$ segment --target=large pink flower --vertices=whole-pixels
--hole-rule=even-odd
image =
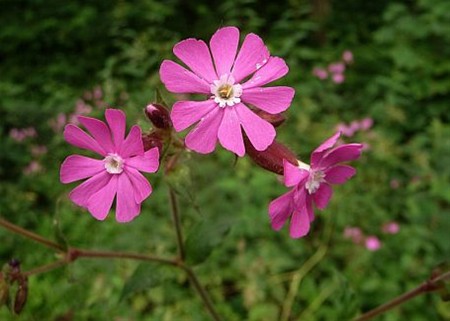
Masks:
[[[127,137],[125,139],[126,120],[125,115],[121,110],[107,109],[105,114],[108,125],[101,121],[93,118],[81,116],[78,117],[79,122],[86,128],[90,135],[71,123],[65,127],[64,136],[67,142],[77,147],[95,152],[103,157],[102,159],[94,159],[79,155],[72,155],[67,157],[62,164],[60,172],[60,179],[63,184],[89,178],[70,192],[69,198],[76,204],[87,209],[97,220],[104,220],[110,211],[114,198],[116,198],[116,221],[121,222],[128,222],[135,218],[140,212],[141,204],[152,192],[152,188],[149,182],[139,171],[150,173],[156,172],[159,166],[159,153],[156,147],[145,152],[142,140],[141,129],[136,125],[132,127]]]
[[[313,202],[318,209],[324,209],[328,204],[332,196],[331,184],[343,184],[356,173],[355,168],[339,163],[355,160],[361,156],[362,144],[346,144],[334,147],[340,136],[340,132],[338,132],[320,145],[311,155],[311,166],[299,161],[297,167],[285,160],[284,163],[284,184],[288,187],[293,187],[290,191],[270,203],[269,208],[269,214],[273,230],[280,230],[290,217],[290,234],[292,238],[299,238],[304,236],[309,232],[310,224],[314,219]]]
[[[182,41],[174,46],[173,52],[190,70],[186,69],[173,61],[164,60],[160,69],[161,80],[169,91],[176,93],[192,93],[208,95],[209,99],[202,101],[180,101],[174,104],[171,114],[174,127],[177,131],[181,131],[198,122],[194,129],[188,134],[185,141],[187,147],[200,153],[209,153],[213,151],[218,140],[223,147],[242,157],[245,151],[241,126],[257,151],[265,150],[274,140],[276,133],[272,125],[255,114],[248,106],[250,105],[272,114],[277,114],[286,110],[290,105],[294,95],[293,88],[283,86],[269,87],[261,87],[282,77],[289,71],[283,59],[271,56],[262,39],[253,33],[246,35],[239,52],[238,48],[240,33],[236,27],[225,27],[218,30],[212,37],[208,46],[204,41],[191,38]]]

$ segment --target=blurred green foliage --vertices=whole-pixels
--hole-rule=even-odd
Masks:
[[[19,225],[51,238],[64,237],[70,245],[90,248],[126,250],[163,255],[176,252],[175,235],[171,227],[166,186],[161,173],[149,177],[155,189],[139,217],[132,224],[118,225],[111,216],[101,224],[66,199],[70,187],[59,184],[58,167],[66,155],[80,152],[64,143],[56,117],[68,117],[77,109],[97,117],[107,105],[126,109],[129,123],[137,122],[148,129],[141,109],[153,99],[154,88],[162,88],[157,71],[161,60],[173,57],[171,50],[176,41],[189,37],[208,39],[220,25],[237,25],[243,33],[253,32],[261,35],[273,54],[285,58],[291,71],[280,83],[295,87],[297,93],[285,124],[279,128],[279,138],[304,158],[341,123],[373,117],[374,127],[347,140],[367,143],[369,148],[357,164],[358,175],[346,185],[336,188],[330,207],[318,214],[309,237],[291,241],[286,230],[276,234],[268,225],[267,204],[286,190],[273,175],[258,168],[246,158],[238,160],[220,148],[212,156],[189,155],[169,180],[177,186],[191,261],[225,320],[277,320],[285,304],[293,276],[321,246],[326,248],[326,256],[300,281],[289,320],[347,320],[421,283],[440,262],[450,258],[450,59],[450,2],[446,0],[418,0],[372,1],[289,0],[272,2],[250,0],[192,1],[170,0],[103,1],[0,0],[0,60],[0,214]],[[29,278],[29,301],[21,315],[14,317],[4,308],[0,309],[0,320],[209,320],[200,300],[194,296],[184,273],[167,268],[127,261],[81,260],[63,269]],[[19,258],[25,271],[55,260],[53,252],[0,228],[0,263]],[[423,295],[387,314],[377,320],[443,320],[450,316],[450,306],[435,295]],[[319,80],[312,75],[312,70],[340,60],[344,50],[353,51],[354,62],[347,67],[344,83],[337,85],[329,79]],[[343,237],[345,226],[359,226],[366,235],[377,235],[383,244],[380,250],[371,252]],[[12,129],[35,128],[37,135],[18,142],[11,137]],[[400,223],[399,234],[383,234],[380,227],[391,220]],[[172,102],[176,98],[164,92],[165,99]],[[331,241],[327,242],[325,231],[331,229]],[[38,146],[45,146],[47,152],[38,152]],[[206,222],[215,221],[208,230]]]

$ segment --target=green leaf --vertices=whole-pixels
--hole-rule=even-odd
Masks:
[[[224,217],[217,219],[205,219],[195,225],[190,231],[187,237],[185,245],[186,246],[187,262],[194,265],[199,264],[206,260],[212,252],[223,240],[230,230],[233,220],[228,217]]]

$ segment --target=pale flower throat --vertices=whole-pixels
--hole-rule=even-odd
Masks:
[[[305,187],[308,191],[309,194],[312,194],[316,192],[319,188],[321,183],[325,182],[325,173],[321,170],[317,170],[311,169],[310,165],[307,164],[300,161],[298,161],[298,168],[303,169],[301,170],[306,170],[309,172],[309,176],[307,181],[305,185]]]
[[[215,80],[210,86],[211,92],[213,96],[212,97],[217,104],[221,107],[232,106],[236,104],[241,102],[240,96],[242,95],[242,86],[239,84],[235,84],[234,78],[230,75],[225,75],[221,76],[219,80]]]
[[[104,165],[107,172],[111,174],[119,174],[123,172],[124,161],[120,156],[116,154],[111,153],[109,154],[104,159]]]

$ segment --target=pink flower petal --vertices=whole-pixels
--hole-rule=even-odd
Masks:
[[[252,77],[242,85],[242,89],[247,89],[255,87],[259,87],[274,81],[282,77],[288,73],[289,69],[285,62],[282,58],[276,57],[270,57],[265,65],[258,69]]]
[[[135,156],[127,159],[125,163],[125,168],[131,167],[140,171],[149,173],[153,173],[157,171],[159,166],[159,151],[156,147],[149,150],[142,155]]]
[[[235,79],[235,81],[239,83],[243,79],[262,67],[266,64],[269,58],[270,54],[262,39],[258,36],[252,33],[246,36],[237,57],[232,70],[232,74]]]
[[[172,61],[168,60],[164,60],[160,68],[160,76],[161,80],[169,91],[175,93],[195,93],[210,94],[210,87],[208,83],[203,80],[193,73],[184,68],[178,64]]]
[[[289,191],[272,201],[269,205],[269,214],[271,222],[272,228],[277,231],[281,229],[291,214],[292,212],[292,203],[293,191]]]
[[[104,122],[94,118],[82,116],[78,116],[78,120],[89,132],[92,136],[107,153],[112,153],[116,152],[114,145],[112,141],[110,129],[108,127]]]
[[[346,144],[337,147],[325,155],[320,162],[319,165],[322,168],[326,168],[341,162],[345,162],[355,160],[359,158],[361,154],[362,144]]]
[[[227,149],[233,152],[241,157],[245,155],[245,149],[243,141],[243,137],[238,115],[236,113],[235,109],[229,107],[224,109],[224,115],[218,131],[218,138],[222,146]]]
[[[305,202],[306,209],[310,222],[314,221],[315,217],[313,209],[311,197],[307,196],[306,197],[306,204]]]
[[[126,117],[123,111],[115,109],[106,109],[105,115],[107,122],[111,131],[113,140],[116,150],[120,150],[122,144],[124,139],[126,127]]]
[[[151,194],[152,190],[152,188],[150,184],[146,178],[140,173],[136,170],[132,168],[127,168],[126,173],[133,186],[134,194],[136,203],[141,203]]]
[[[77,155],[72,155],[67,157],[64,161],[61,166],[60,173],[60,178],[61,182],[65,184],[90,177],[95,175],[105,170],[104,163],[102,160],[93,159],[88,157]]]
[[[195,101],[179,101],[174,104],[171,113],[171,117],[175,130],[179,132],[187,128],[197,122],[207,114],[213,110],[214,108],[218,108],[214,100],[209,99],[201,102]]]
[[[77,147],[93,151],[103,156],[107,155],[106,154],[105,150],[101,147],[97,141],[96,141],[77,126],[70,124],[65,126],[64,135],[65,140],[69,143]]]
[[[119,155],[123,158],[125,159],[132,156],[138,155],[142,155],[144,152],[144,148],[142,139],[142,135],[140,127],[136,125],[134,125],[131,129],[127,137],[124,141],[120,150]]]
[[[336,132],[335,134],[322,143],[319,147],[314,150],[311,156],[311,166],[313,167],[317,167],[317,166],[326,152],[335,145],[341,134],[340,132]]]
[[[215,148],[218,136],[219,127],[222,121],[224,110],[221,108],[214,109],[202,119],[196,127],[187,135],[185,139],[185,143],[188,148],[193,150],[199,153],[206,154],[212,152]]]
[[[346,181],[356,174],[356,170],[352,167],[347,165],[337,165],[335,166],[330,168],[325,171],[325,179],[328,183],[333,184],[342,184],[346,182]]]
[[[214,68],[209,50],[207,46],[204,41],[191,38],[182,41],[176,44],[173,49],[174,54],[184,63],[195,73],[200,77],[207,81],[208,83],[212,83],[213,81],[218,79]]]
[[[117,186],[117,195],[116,206],[117,204],[116,213],[116,218],[117,222],[123,223],[128,222],[134,219],[140,212],[140,204],[136,203],[135,198],[133,185],[127,175],[120,175]]]
[[[234,106],[238,115],[243,128],[249,139],[254,148],[259,151],[262,151],[266,149],[271,145],[274,140],[276,133],[274,127],[268,122],[264,120],[258,116],[243,104],[238,104]]]
[[[215,64],[218,76],[229,74],[235,58],[239,41],[239,29],[235,27],[225,27],[216,31],[212,37],[210,41],[210,46],[212,54]]]
[[[284,183],[287,187],[291,187],[298,184],[303,180],[308,178],[309,174],[309,172],[305,170],[303,170],[298,167],[293,165],[289,162],[287,160],[283,160],[284,172]]]
[[[95,193],[89,197],[87,207],[92,216],[98,220],[104,220],[108,215],[113,203],[113,201],[117,191],[119,178],[118,175],[111,175],[111,178],[108,184]],[[123,174],[119,176],[124,176]]]
[[[299,209],[297,209],[293,212],[290,223],[290,236],[295,239],[300,238],[308,234],[308,233],[310,229],[310,219],[306,210],[306,209],[305,205]]]
[[[315,204],[319,209],[323,210],[328,204],[332,196],[333,192],[331,187],[326,183],[322,183],[317,191],[313,194],[312,194]]]
[[[103,170],[102,172],[92,177],[81,184],[75,188],[70,192],[69,197],[74,203],[82,207],[87,207],[88,203],[89,197],[94,194],[107,185],[110,180],[112,175]]]
[[[293,88],[282,86],[277,87],[257,87],[244,90],[241,98],[244,103],[248,103],[253,105],[271,114],[277,114],[282,112],[286,110],[290,105],[294,96],[295,92]]]

